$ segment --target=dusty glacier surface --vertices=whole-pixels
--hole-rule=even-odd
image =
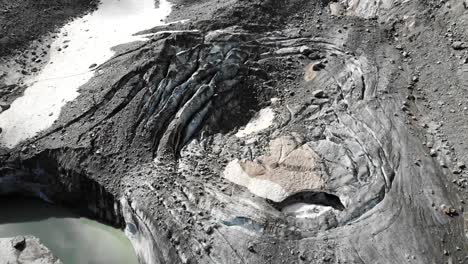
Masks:
[[[81,88],[79,97],[65,106],[56,125],[12,150],[4,150],[0,181],[2,193],[17,191],[41,195],[68,204],[77,203],[100,218],[125,228],[143,263],[464,263],[468,252],[464,222],[466,170],[463,162],[466,157],[460,123],[466,120],[466,77],[467,5],[462,2],[379,1],[271,1],[230,1],[226,3],[183,1],[174,5],[173,19],[190,18],[193,22],[155,28],[149,41],[121,47],[120,52],[100,67],[101,72]]]

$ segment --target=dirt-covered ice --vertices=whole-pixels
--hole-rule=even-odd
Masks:
[[[39,73],[27,81],[28,87],[23,96],[13,102],[10,109],[0,114],[0,126],[3,131],[0,135],[0,145],[12,148],[20,142],[35,135],[39,132],[50,127],[60,114],[61,107],[78,96],[78,88],[89,80],[94,74],[93,69],[113,56],[114,52],[110,48],[120,44],[133,41],[144,40],[143,36],[132,36],[137,32],[161,24],[170,12],[171,6],[169,1],[161,0],[158,8],[152,0],[103,0],[97,11],[75,20],[63,27],[60,31],[59,36],[52,44],[50,50],[50,61]]]

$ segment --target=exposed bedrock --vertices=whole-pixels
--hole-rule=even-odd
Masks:
[[[434,70],[420,57],[428,55],[418,44],[439,30],[434,21],[411,15],[414,7],[437,14],[430,4],[407,1],[381,1],[376,5],[366,1],[340,1],[335,3],[321,2],[324,14],[310,10],[326,23],[319,25],[316,19],[303,19],[300,31],[294,21],[277,31],[265,26],[260,34],[251,27],[230,27],[218,30],[160,32],[145,43],[135,43],[119,48],[119,54],[98,69],[96,76],[82,88],[79,99],[66,105],[59,120],[52,128],[14,150],[5,151],[0,179],[2,192],[18,190],[64,202],[84,200],[87,208],[101,219],[123,218],[129,236],[142,263],[448,263],[463,262],[468,253],[460,194],[450,182],[454,174],[444,166],[453,164],[443,153],[434,155],[424,142],[427,127],[418,123],[420,98],[417,92],[423,75],[430,79]],[[348,13],[329,15],[339,3]],[[397,32],[410,37],[402,48]],[[301,9],[308,13],[311,2],[305,1]],[[426,43],[433,50],[438,50],[441,43]],[[192,27],[209,28],[205,21]],[[451,78],[465,78],[451,70]],[[392,12],[407,16],[400,21]],[[365,18],[376,16],[378,20],[353,17],[357,15]],[[372,11],[372,15],[362,16],[363,11]],[[87,190],[96,195],[86,198]]]

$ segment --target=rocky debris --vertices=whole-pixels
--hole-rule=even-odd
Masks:
[[[324,91],[319,89],[319,90],[314,91],[312,94],[313,97],[318,98],[325,98],[326,96],[325,92]]]
[[[452,43],[451,47],[455,50],[462,50],[468,48],[468,45],[465,43],[461,41],[456,41]]]
[[[249,240],[247,247],[248,251],[249,251],[253,253],[257,252],[256,251],[255,248],[255,243],[254,243],[250,241]]]
[[[25,186],[38,186],[50,198],[85,204],[84,208],[103,220],[124,219],[141,258],[147,263],[295,263],[299,261],[354,263],[405,263],[413,260],[422,263],[445,263],[444,248],[456,259],[464,257],[467,250],[460,209],[445,205],[438,210],[437,205],[459,200],[457,188],[464,185],[464,173],[456,163],[453,149],[446,144],[440,127],[431,132],[432,121],[448,120],[452,114],[464,122],[463,103],[452,113],[447,105],[454,98],[463,98],[463,69],[456,71],[464,55],[447,46],[453,41],[439,39],[449,30],[438,25],[450,25],[450,35],[457,28],[451,13],[439,13],[440,2],[420,3],[416,1],[340,1],[342,9],[331,18],[324,8],[328,5],[320,1],[234,1],[228,3],[209,1],[184,3],[184,13],[201,15],[180,32],[160,32],[143,45],[133,46],[100,67],[101,73],[82,88],[80,97],[62,109],[62,115],[54,127],[10,152],[1,167],[2,174],[14,177]],[[235,135],[269,107],[274,115],[267,127],[241,137]],[[445,114],[438,120],[432,120],[425,105]],[[452,175],[449,168],[460,170],[454,185],[450,183]],[[464,33],[458,27],[456,39],[465,39]],[[433,100],[432,93],[442,97],[450,93],[448,98]],[[45,181],[36,182],[38,170]],[[408,237],[408,229],[417,235]],[[443,242],[433,237],[449,238]],[[380,250],[391,245],[393,250]],[[123,197],[119,203],[113,197]],[[397,111],[402,106],[405,113]]]
[[[458,213],[456,209],[449,205],[442,204],[440,207],[441,211],[445,214],[452,217],[454,216],[458,216]]]
[[[210,224],[209,226],[205,226],[204,229],[205,233],[209,235],[211,235],[213,232],[213,228]]]
[[[299,47],[288,47],[282,48],[276,51],[275,52],[276,55],[283,56],[294,54],[302,54],[307,55],[311,53],[313,51],[307,46],[301,46]]]
[[[312,69],[315,71],[319,71],[325,68],[325,64],[323,62],[319,62],[315,64],[314,64]]]
[[[26,246],[26,238],[22,236],[18,236],[18,237],[13,238],[11,242],[13,247],[17,250],[19,251],[23,251]]]
[[[32,236],[19,236],[21,237],[7,238],[0,238],[0,249],[1,263],[23,263],[58,264],[63,263],[51,253],[50,250],[40,243],[39,239]]]
[[[76,1],[65,3],[59,0],[53,0],[40,4],[33,0],[26,0],[21,2],[9,0],[4,0],[1,5],[9,12],[4,12],[0,24],[2,34],[0,36],[0,56],[12,55],[12,53],[25,48],[37,38],[53,31],[57,28],[67,23],[70,18],[78,16],[90,11],[97,6],[97,1],[92,0]],[[40,54],[31,54],[35,56]]]

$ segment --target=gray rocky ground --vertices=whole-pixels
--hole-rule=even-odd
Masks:
[[[53,255],[50,250],[40,243],[39,239],[32,236],[18,236],[20,237],[8,238],[0,238],[0,263],[5,264],[20,264],[24,263],[33,264],[61,264],[62,262],[55,257]]]
[[[65,107],[59,120],[52,128],[13,150],[2,150],[0,189],[3,193],[17,192],[44,195],[63,204],[80,204],[83,211],[110,223],[126,227],[142,263],[468,263],[468,248],[466,230],[467,171],[468,57],[468,3],[463,1],[405,1],[393,0],[371,1],[206,1],[177,1],[172,20],[190,18],[191,22],[147,31],[156,33],[150,41],[119,47],[120,53],[100,67],[100,73],[81,88],[81,95]],[[178,33],[166,33],[166,29],[179,29]]]

